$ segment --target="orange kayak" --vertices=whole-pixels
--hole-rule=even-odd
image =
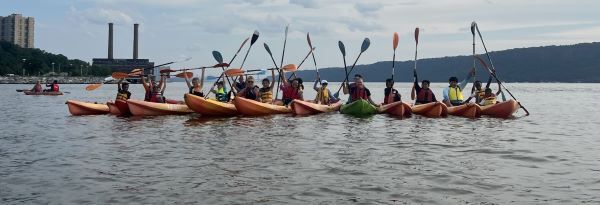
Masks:
[[[127,104],[127,101],[118,99],[114,102],[116,106],[119,110],[121,114],[122,115],[127,116],[131,115],[131,113]]]
[[[270,104],[266,103],[258,102],[254,100],[247,99],[240,97],[236,97],[233,102],[238,112],[244,115],[251,116],[267,115],[274,114],[278,114],[291,113],[291,109],[287,107],[283,106]]]
[[[185,94],[184,97],[185,102],[189,108],[198,113],[202,115],[211,116],[217,117],[234,116],[239,114],[234,104],[230,103],[226,103],[220,102],[216,100],[210,99],[205,99],[205,98],[190,94]]]
[[[508,118],[512,116],[520,107],[517,101],[516,101],[512,99],[510,100],[498,103],[493,105],[481,106],[481,111],[483,115],[486,115],[491,117],[504,118]]]
[[[293,100],[290,105],[292,112],[297,115],[309,115],[322,113],[326,113],[339,110],[342,104],[343,103],[339,102],[329,105],[318,104],[310,102],[299,100]]]
[[[119,109],[113,101],[109,101],[106,103],[109,109],[110,114],[115,115],[121,115],[121,113]]]
[[[105,104],[101,104],[84,102],[73,100],[67,100],[66,104],[68,105],[69,112],[73,115],[97,115],[108,114],[109,112],[109,107]]]
[[[193,110],[189,109],[187,105],[183,104],[176,104],[160,103],[148,102],[140,100],[131,100],[131,99],[126,102],[132,115],[139,116],[147,116],[170,115],[177,115],[188,114],[193,113]]]
[[[411,107],[409,104],[399,101],[397,102],[391,103],[384,105],[380,106],[378,109],[379,113],[386,113],[390,115],[401,117],[410,117],[412,113],[411,112]]]
[[[452,106],[447,108],[448,110],[448,114],[451,115],[472,118],[480,117],[482,113],[481,111],[481,107],[478,105],[474,103],[467,103],[462,105],[456,106]]]
[[[49,96],[63,95],[63,93],[59,91],[60,92],[34,92],[29,90],[25,90],[22,92],[26,95],[51,95]]]
[[[448,109],[446,105],[444,103],[440,102],[433,102],[429,103],[416,105],[411,106],[411,111],[415,114],[422,115],[422,116],[434,118],[446,116],[447,114]]]

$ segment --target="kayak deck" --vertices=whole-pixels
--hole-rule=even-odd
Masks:
[[[298,100],[293,100],[290,105],[292,112],[297,115],[308,115],[331,112],[339,110],[342,104],[341,102],[334,103],[330,105],[328,105],[318,104],[306,101]]]

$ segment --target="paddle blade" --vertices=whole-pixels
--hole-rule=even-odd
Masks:
[[[111,74],[112,78],[117,79],[121,79],[129,77],[129,74],[128,73],[120,72],[115,72]]]
[[[264,47],[266,51],[267,51],[270,56],[272,56],[272,53],[269,47],[266,43],[264,43]]]
[[[101,87],[102,84],[91,84],[89,85],[84,88],[88,91],[92,91],[100,87]]]
[[[253,45],[257,40],[259,36],[259,32],[256,30],[255,30],[252,36],[251,41],[251,45]]]
[[[370,44],[370,40],[369,38],[365,38],[363,41],[362,45],[361,46],[361,53],[366,51],[369,48]]]
[[[176,72],[174,70],[170,69],[163,69],[159,71],[161,74],[165,73]]]
[[[220,52],[218,51],[213,51],[212,54],[215,60],[220,63],[223,63],[223,58]]]
[[[246,38],[243,42],[239,48],[237,52],[240,52],[241,50],[247,42],[249,39],[250,38]]]
[[[346,55],[345,47],[342,41],[338,41],[338,46],[343,56],[345,57]]]
[[[310,37],[310,35],[311,34],[307,33],[307,41],[310,48],[314,47],[312,45],[312,43]]]
[[[477,24],[474,20],[471,25],[471,31],[472,35],[475,35],[475,28],[477,25]]]
[[[234,69],[229,69],[225,71],[225,75],[230,76],[228,77],[235,76],[240,76],[244,74],[244,71],[242,69],[238,69],[232,68]]]
[[[297,66],[294,64],[288,64],[284,66],[283,67],[282,69],[287,72],[293,72],[297,70]]]
[[[144,70],[142,69],[137,68],[139,69],[134,69],[131,71],[129,72],[132,73],[140,73]]]
[[[183,78],[193,78],[193,73],[191,72],[182,72],[177,74],[176,73],[176,77]]]
[[[398,46],[399,41],[399,37],[397,32],[395,32],[393,38],[393,49],[396,50]]]
[[[227,63],[218,63],[220,64],[216,64],[212,67],[227,67],[231,66]]]
[[[416,44],[418,44],[419,34],[420,29],[417,27],[415,30],[414,34],[415,36],[415,40]]]

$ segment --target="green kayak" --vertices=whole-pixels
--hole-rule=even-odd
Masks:
[[[361,99],[348,104],[345,104],[341,106],[340,111],[340,113],[345,114],[356,116],[360,117],[373,115],[377,113],[377,108],[369,103],[368,101]]]

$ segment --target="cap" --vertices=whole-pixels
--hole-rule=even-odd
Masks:
[[[328,81],[326,80],[321,80],[321,84],[328,84]]]

